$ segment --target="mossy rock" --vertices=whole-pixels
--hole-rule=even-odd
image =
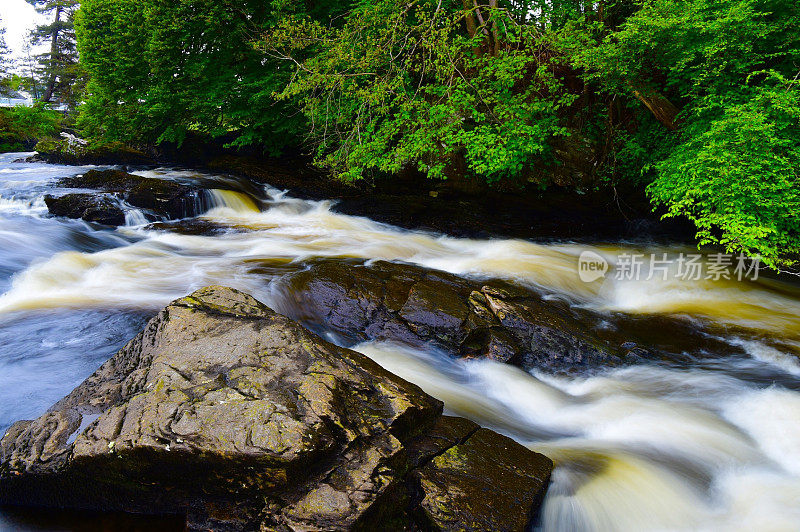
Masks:
[[[96,143],[89,143],[85,145],[70,142],[66,139],[58,139],[51,138],[40,140],[33,149],[38,152],[38,159],[52,164],[83,165],[123,165],[144,166],[157,164],[154,158],[139,150],[118,142]]]
[[[242,292],[222,287],[207,287],[172,303],[151,320],[143,331],[69,395],[36,420],[15,423],[0,441],[0,504],[186,516],[191,530],[342,530],[417,529],[434,520],[420,503],[435,499],[446,505],[439,490],[419,492],[419,479],[430,478],[429,470],[450,454],[466,452],[467,464],[508,452],[508,441],[496,452],[471,440],[483,431],[469,421],[442,417],[442,404],[412,384],[392,374],[363,355],[329,343]],[[506,515],[496,514],[484,520],[510,530],[531,516],[533,499],[526,494],[544,490],[543,477],[523,479],[494,472],[479,483],[513,482],[497,489],[521,492],[519,506],[498,505]],[[539,454],[516,450],[513,459],[539,464]],[[481,501],[469,501],[470,513],[465,522],[476,518]],[[447,461],[447,475],[456,466]],[[455,505],[446,512],[459,513]]]

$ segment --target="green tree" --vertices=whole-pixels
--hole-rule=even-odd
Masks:
[[[6,42],[5,37],[6,30],[1,17],[0,20],[0,80],[9,77],[10,73],[9,71],[12,63],[11,52]]]
[[[472,2],[456,2],[385,0],[359,3],[341,27],[331,26],[300,16],[284,19],[278,31],[270,33],[260,46],[268,55],[285,59],[296,71],[280,99],[298,99],[311,124],[309,137],[315,147],[318,161],[346,179],[358,179],[370,172],[395,173],[411,166],[434,178],[474,176],[490,182],[528,177],[533,169],[553,159],[553,140],[568,134],[558,115],[576,99],[548,67],[548,51],[537,43],[539,32],[534,25],[519,24],[526,11],[493,2],[480,6]]]
[[[22,74],[22,82],[21,87],[30,93],[34,100],[39,100],[41,93],[41,89],[40,82],[37,75],[36,60],[33,54],[31,42],[28,39],[24,44],[23,55],[19,63],[20,70]]]
[[[299,9],[328,20],[347,4],[340,2],[311,2],[297,6],[290,2],[255,0],[84,0],[76,19],[81,59],[91,76],[86,107],[81,117],[81,124],[91,134],[133,143],[181,142],[191,132],[222,138],[236,146],[256,146],[273,153],[298,140],[304,119],[291,103],[276,102],[271,95],[285,86],[291,74],[290,70],[256,50],[251,43],[254,37],[274,25],[286,13]]]
[[[45,43],[49,45],[49,51],[38,56],[38,69],[37,74],[43,81],[43,91],[39,100],[50,103],[54,98],[70,103],[75,103],[76,86],[82,76],[78,59],[74,29],[74,15],[79,5],[79,0],[27,0],[40,13],[50,18],[50,22],[36,27],[32,32],[31,39],[34,44]]]
[[[657,95],[672,106],[670,113],[672,129],[677,129],[666,151],[655,150],[640,155],[639,168],[651,169],[653,182],[648,189],[655,203],[668,208],[668,216],[685,216],[696,222],[700,242],[719,244],[731,251],[759,254],[771,265],[784,264],[800,251],[800,228],[797,224],[798,175],[800,131],[797,77],[800,69],[800,4],[787,0],[648,0],[615,28],[600,21],[577,21],[558,34],[563,51],[597,89],[621,98],[642,99],[642,93]]]

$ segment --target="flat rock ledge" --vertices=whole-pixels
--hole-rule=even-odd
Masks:
[[[110,169],[111,170],[90,170],[83,174],[62,179],[58,183],[62,188],[91,189],[103,191],[97,194],[82,193],[68,194],[59,197],[47,196],[46,203],[51,214],[115,225],[124,225],[124,216],[118,203],[109,202],[109,196],[113,196],[136,208],[145,209],[153,216],[170,219],[177,219],[200,214],[204,210],[202,190],[166,179],[148,178],[122,171]],[[123,217],[104,216],[100,221],[93,214],[97,212],[107,212],[111,207],[115,207]]]
[[[148,323],[145,329],[82,384],[37,420],[16,422],[0,441],[0,504],[186,516],[191,530],[525,530],[547,490],[553,462],[508,438],[461,418],[442,416],[442,403],[358,353],[331,344],[238,290],[209,286],[170,304]]]
[[[529,287],[503,280],[467,278],[410,264],[376,261],[364,263],[327,259],[314,262],[307,269],[285,276],[277,287],[279,311],[321,334],[335,333],[338,343],[348,345],[368,340],[397,342],[419,348],[433,346],[454,357],[489,359],[531,370],[563,374],[586,375],[598,370],[644,363],[670,362],[700,356],[730,356],[732,347],[686,321],[673,317],[646,316],[634,317],[622,314],[598,313],[558,297],[550,297]]]
[[[122,202],[127,203],[129,207],[140,209],[150,221],[180,220],[200,215],[215,206],[209,198],[209,191],[214,190],[246,195],[252,199],[259,197],[260,191],[244,184],[239,188],[200,177],[179,182],[168,178],[146,177],[116,169],[98,170],[93,169],[79,175],[64,178],[58,181],[58,186],[63,188],[98,191],[93,193],[81,192],[44,196],[50,214],[114,226],[125,225],[125,217]]]

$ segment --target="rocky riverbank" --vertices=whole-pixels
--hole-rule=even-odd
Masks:
[[[509,439],[463,419],[442,416],[442,403],[357,353],[332,345],[240,291],[211,286],[172,303],[150,321],[144,330],[81,385],[37,420],[15,423],[0,442],[0,503],[90,510],[185,515],[192,529],[236,530],[455,529],[525,530],[544,494],[553,462]]]
[[[495,188],[483,183],[453,179],[435,182],[413,172],[354,183],[343,183],[314,167],[306,157],[290,156],[279,158],[260,157],[239,153],[195,139],[188,139],[181,147],[165,145],[149,153],[114,144],[93,148],[71,145],[64,141],[45,141],[36,146],[39,153],[34,159],[61,164],[118,164],[136,166],[176,165],[234,176],[280,189],[288,189],[292,196],[304,199],[333,200],[337,212],[362,216],[408,229],[430,230],[461,237],[508,237],[542,241],[565,240],[593,241],[604,240],[679,241],[692,242],[695,230],[689,222],[677,220],[662,221],[641,190],[608,187],[604,189],[577,191],[556,187],[543,191],[534,183],[505,184],[505,188]]]

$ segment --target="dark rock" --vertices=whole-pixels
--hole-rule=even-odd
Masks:
[[[157,214],[174,219],[200,214],[203,209],[199,204],[202,198],[197,189],[166,179],[160,179],[144,177],[132,174],[119,170],[90,170],[84,174],[63,179],[58,183],[64,187],[72,188],[93,189],[115,193],[132,206],[149,210]]]
[[[187,516],[192,529],[243,530],[451,529],[489,526],[501,530],[523,530],[546,488],[552,461],[466,420],[441,417],[441,403],[358,353],[332,345],[239,291],[212,286],[172,303],[151,320],[142,332],[81,385],[37,420],[15,423],[0,442],[0,504]]]
[[[117,142],[89,146],[72,142],[67,139],[44,139],[37,143],[34,149],[38,152],[30,161],[35,162],[41,161],[54,164],[79,165],[112,165],[119,164],[139,166],[153,165],[157,162],[153,158],[141,151]]]
[[[125,215],[123,211],[115,201],[105,196],[90,194],[80,194],[76,193],[57,197],[46,195],[44,199],[50,213],[55,215],[113,226],[125,225]]]
[[[596,312],[503,280],[473,280],[413,265],[379,261],[366,265],[350,262],[325,260],[313,264],[306,270],[289,275],[283,281],[281,311],[315,331],[335,333],[344,345],[369,340],[396,341],[417,347],[431,344],[453,356],[471,358],[485,358],[516,365],[527,370],[533,369],[564,373],[584,373],[611,367],[649,362],[676,365],[711,357],[728,357],[737,350],[719,338],[728,332],[698,328],[695,323],[669,316],[638,316]]]
[[[353,192],[333,197],[340,200],[333,207],[334,211],[344,214],[365,216],[377,221],[409,229],[433,231],[459,237],[476,238],[516,238],[544,242],[567,240],[589,242],[616,240],[671,243],[692,241],[693,227],[684,219],[660,220],[661,211],[654,213],[644,194],[633,191],[621,201],[616,200],[612,190],[580,194],[555,188],[544,192],[508,192],[488,190],[479,195],[466,195],[451,191],[424,190],[436,186],[428,181],[419,192],[387,193],[377,189],[359,193]]]
[[[507,437],[481,427],[464,441],[449,448],[434,458],[426,465],[413,473],[424,496],[418,507],[421,522],[427,523],[427,528],[435,530],[468,530],[473,531],[526,530],[533,515],[519,512],[520,508],[535,509],[539,507],[552,470],[551,464],[544,460],[530,460],[528,449]]]
[[[253,199],[264,195],[251,185],[230,180],[225,183],[202,178],[185,179],[179,182],[168,178],[146,177],[115,169],[107,170],[90,170],[84,174],[66,178],[59,181],[58,185],[67,188],[92,189],[112,193],[132,206],[149,211],[159,217],[171,220],[197,216],[218,205],[215,198],[207,193],[210,189],[237,194],[245,197],[241,200],[256,203]]]
[[[455,356],[489,358],[518,365],[526,369],[536,368],[558,371],[574,371],[587,368],[619,365],[625,362],[625,351],[618,348],[621,342],[603,341],[587,333],[586,321],[563,302],[545,300],[538,293],[500,281],[482,282],[467,280],[453,275],[416,266],[378,261],[367,266],[325,260],[285,279],[285,313],[318,331],[332,331],[352,343],[367,340],[393,340],[416,346],[431,344]]]
[[[150,223],[144,227],[146,230],[165,231],[186,235],[193,235],[206,236],[217,235],[232,232],[234,229],[214,223],[213,221],[205,220],[201,218],[189,218],[185,219]],[[236,232],[247,232],[247,229],[235,228]]]

